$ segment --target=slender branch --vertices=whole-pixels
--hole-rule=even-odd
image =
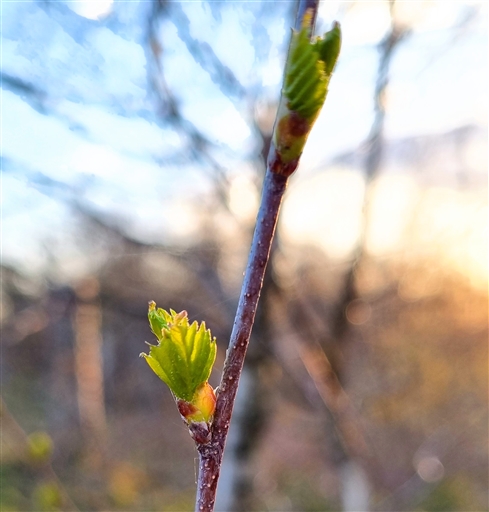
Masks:
[[[280,207],[289,177],[297,168],[298,159],[284,164],[272,144],[270,149],[260,208],[258,214],[248,262],[223,371],[217,394],[217,401],[211,431],[211,442],[197,445],[199,453],[199,471],[196,506],[196,512],[213,512],[222,458],[230,423],[235,399],[253,324],[276,226]],[[312,14],[310,22],[313,29],[319,2],[318,0],[300,0],[295,27],[300,28],[306,11]]]
[[[288,177],[267,170],[263,188],[263,194],[240,298],[220,385],[218,389],[216,408],[212,428],[212,438],[209,444],[199,446],[200,459],[197,508],[198,511],[212,511],[213,507],[222,457],[240,377],[250,337],[264,276],[282,199],[287,185]]]

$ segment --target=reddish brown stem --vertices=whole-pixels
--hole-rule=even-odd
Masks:
[[[195,512],[213,512],[217,487],[223,455],[239,381],[246,354],[274,234],[280,207],[289,177],[295,170],[298,164],[298,160],[284,164],[272,145],[267,165],[260,208],[258,214],[249,257],[235,319],[220,384],[218,388],[216,408],[211,429],[211,441],[206,444],[198,444],[199,458],[199,473],[196,505]],[[296,22],[296,28],[300,28],[304,15],[308,9],[311,14],[311,27],[314,26],[319,0],[300,0]]]
[[[287,185],[288,177],[268,170],[265,177],[261,204],[258,215],[250,253],[229,346],[220,385],[218,389],[216,407],[211,432],[211,443],[198,446],[200,457],[198,489],[196,511],[212,512],[213,508],[222,457],[230,422],[239,379],[242,370],[264,277],[282,198]]]

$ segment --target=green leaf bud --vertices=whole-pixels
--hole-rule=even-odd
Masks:
[[[155,302],[149,302],[148,318],[151,328],[158,340],[158,345],[150,345],[149,354],[141,353],[151,368],[169,387],[176,400],[179,411],[189,428],[191,434],[197,443],[205,443],[209,441],[210,432],[209,427],[215,410],[216,398],[214,391],[207,381],[210,375],[216,356],[217,347],[215,339],[202,321],[199,327],[197,322],[189,323],[186,310],[178,313],[172,310],[168,312],[156,306]]]
[[[309,38],[307,29],[303,28],[300,32],[293,32],[285,74],[283,92],[287,100],[289,110],[299,113],[302,118],[309,119],[315,116],[320,109],[326,96],[327,80],[324,63],[319,56],[316,45],[312,44]]]
[[[336,22],[331,30],[325,33],[323,37],[318,37],[311,41],[309,22],[306,18],[300,31],[293,30],[285,70],[281,101],[274,130],[274,142],[276,150],[282,162],[287,163],[297,160],[301,154],[310,131],[324,103],[327,93],[329,81],[338,58],[341,45],[341,34],[340,25]]]
[[[212,338],[210,330],[206,329],[204,321],[199,325],[195,322],[189,324],[186,310],[178,313],[170,309],[169,313],[160,308],[156,309],[155,303],[150,302],[148,315],[151,327],[158,340],[158,346],[150,345],[149,354],[141,354],[156,374],[168,385],[175,396],[186,401],[191,402],[198,387],[208,380],[215,360],[217,347],[215,338]]]

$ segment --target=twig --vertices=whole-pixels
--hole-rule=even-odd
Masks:
[[[243,284],[220,385],[219,384],[216,407],[211,434],[211,443],[198,446],[200,456],[197,506],[196,510],[210,512],[213,508],[222,457],[240,377],[247,349],[262,285],[281,202],[287,183],[288,177],[267,170],[263,190],[263,194],[247,268]]]
[[[223,372],[218,390],[216,408],[211,429],[211,442],[198,445],[199,457],[199,471],[196,506],[196,512],[213,512],[222,458],[230,423],[235,399],[253,324],[276,226],[279,210],[289,177],[297,168],[298,160],[284,164],[272,144],[269,155],[260,208],[258,214],[249,257]],[[312,14],[310,23],[313,28],[317,12],[319,0],[300,0],[295,28],[300,29],[306,11]]]

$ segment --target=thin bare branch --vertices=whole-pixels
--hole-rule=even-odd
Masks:
[[[264,182],[261,202],[247,266],[223,372],[218,390],[216,408],[211,430],[211,442],[198,445],[199,457],[199,473],[196,505],[195,512],[213,512],[222,459],[240,378],[247,350],[273,239],[280,207],[289,177],[297,169],[298,159],[284,164],[272,144],[268,159],[268,166]],[[310,23],[313,28],[319,1],[300,0],[295,27],[301,27],[305,13],[311,13]]]

